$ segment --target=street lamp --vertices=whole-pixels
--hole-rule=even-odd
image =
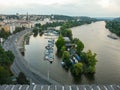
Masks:
[[[51,65],[53,61],[49,61],[48,64],[48,81],[50,77],[50,63]]]

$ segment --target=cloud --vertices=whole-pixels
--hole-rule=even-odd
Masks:
[[[18,0],[20,1],[16,0],[8,0],[4,1],[2,0],[0,4],[1,7],[0,10],[1,13],[14,13],[18,12],[20,13],[24,13],[28,12],[32,14],[60,14],[79,16],[119,16],[120,14],[120,0]],[[7,2],[7,3],[4,2],[8,1]]]

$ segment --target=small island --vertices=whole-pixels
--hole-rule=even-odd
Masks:
[[[96,61],[96,56],[95,52],[94,55],[91,50],[86,51],[88,52],[83,52],[84,46],[84,44],[77,38],[73,38],[72,35],[72,31],[69,29],[66,28],[70,25],[68,24],[63,24],[61,27],[59,33],[60,31],[60,35],[58,39],[55,44],[56,44],[57,50],[57,55],[61,58],[62,58],[61,64],[64,68],[68,70],[70,69],[71,72],[73,76],[81,76],[83,74],[94,74],[96,69],[95,67],[96,65],[97,59]]]

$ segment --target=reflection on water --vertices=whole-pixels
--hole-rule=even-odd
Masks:
[[[47,73],[49,69],[50,73],[50,78],[63,84],[91,84],[95,83],[102,84],[111,84],[120,83],[120,46],[119,48],[120,43],[120,39],[116,40],[111,39],[106,36],[110,34],[110,33],[105,27],[105,22],[97,22],[89,25],[85,25],[73,28],[72,29],[74,38],[75,37],[80,38],[81,42],[82,40],[85,45],[85,49],[83,50],[88,51],[86,50],[90,49],[94,52],[97,53],[97,57],[98,61],[96,67],[96,71],[95,75],[83,75],[79,77],[73,78],[70,72],[68,70],[68,72],[63,68],[62,68],[60,64],[61,61],[62,60],[55,55],[55,59],[53,63],[51,64],[43,59],[44,55],[45,46],[47,45],[48,41],[44,35],[40,37],[39,35],[36,37],[31,36],[29,41],[29,45],[25,45],[25,58],[36,72],[41,73],[45,76],[47,77],[48,74]],[[55,49],[54,53],[56,54],[56,47],[54,47]]]

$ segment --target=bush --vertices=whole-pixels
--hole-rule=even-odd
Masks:
[[[75,76],[80,76],[82,74],[83,70],[83,64],[82,63],[78,63],[74,65],[71,69],[71,73]]]
[[[27,80],[25,75],[23,74],[25,73],[20,72],[17,78],[17,83],[20,84],[29,84],[29,81]]]

